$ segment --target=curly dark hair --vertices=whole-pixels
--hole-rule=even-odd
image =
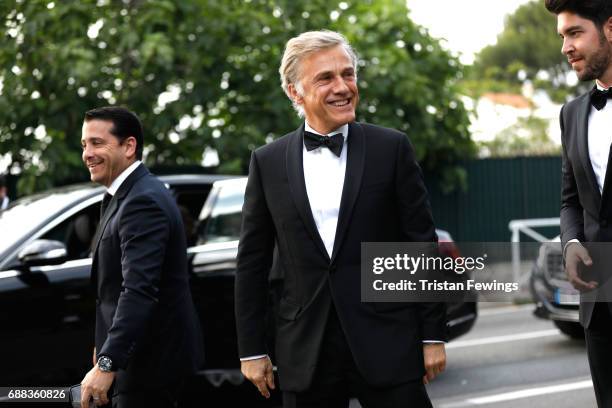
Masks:
[[[612,1],[608,0],[545,0],[545,6],[548,11],[556,15],[567,11],[578,15],[583,18],[590,20],[599,28],[612,16]]]

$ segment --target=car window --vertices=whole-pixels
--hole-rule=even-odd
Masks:
[[[78,212],[53,228],[41,237],[43,239],[55,240],[65,243],[68,254],[68,260],[82,259],[90,256],[92,241],[96,231],[100,216],[100,203],[95,203]]]
[[[201,211],[205,201],[211,189],[211,185],[187,186],[173,186],[172,188],[183,222],[185,229],[187,244],[189,246],[195,245],[197,238],[196,221]]]
[[[238,240],[240,235],[241,221],[241,212],[244,199],[244,185],[240,184],[228,184],[220,189],[209,217],[205,222],[203,232],[201,230],[199,244],[207,243],[222,242]]]
[[[91,188],[78,185],[69,188],[59,189],[30,196],[24,197],[14,202],[10,208],[4,211],[0,212],[0,259],[8,256],[8,251],[17,243],[25,239],[31,235],[43,225],[56,216],[66,210],[70,204],[86,196],[91,194]]]

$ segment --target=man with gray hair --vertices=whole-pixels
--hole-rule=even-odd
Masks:
[[[296,130],[255,151],[252,156],[243,212],[235,291],[237,330],[242,373],[268,398],[270,388],[275,388],[272,363],[266,345],[266,327],[268,274],[272,263],[275,242],[278,247],[278,264],[285,273],[276,319],[276,362],[285,407],[348,407],[349,397],[356,396],[364,407],[431,407],[424,385],[445,369],[446,314],[444,305],[437,303],[361,303],[360,270],[361,243],[375,241],[431,242],[437,239],[422,174],[407,136],[397,131],[355,121],[355,109],[359,100],[357,84],[357,57],[344,37],[332,31],[305,32],[287,42],[280,69],[282,87],[305,123]]]

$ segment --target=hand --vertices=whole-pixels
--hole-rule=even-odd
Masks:
[[[266,398],[271,397],[268,388],[275,389],[273,370],[273,366],[269,357],[267,356],[260,358],[251,360],[241,361],[241,371],[244,376],[256,386],[261,394]]]
[[[445,347],[444,343],[424,343],[423,348],[424,360],[426,373],[423,378],[423,383],[427,384],[446,369],[446,360]]]
[[[82,408],[89,408],[89,401],[93,396],[94,402],[94,406],[101,406],[109,403],[107,393],[114,380],[115,374],[114,372],[104,372],[99,369],[97,363],[85,376],[81,383],[81,404]]]
[[[586,266],[590,267],[593,263],[587,250],[583,245],[578,242],[572,242],[567,244],[565,255],[565,268],[568,279],[574,288],[580,291],[586,291],[595,289],[597,286],[597,282],[593,281],[587,282],[583,280],[579,277],[579,268],[580,262]]]

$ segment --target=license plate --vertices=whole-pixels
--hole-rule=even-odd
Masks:
[[[555,303],[562,305],[579,305],[580,296],[579,298],[579,292],[570,290],[557,288],[554,293],[554,299]]]

